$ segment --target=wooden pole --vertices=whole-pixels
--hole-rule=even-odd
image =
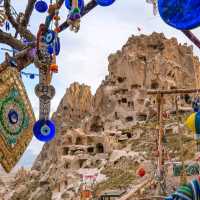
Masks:
[[[180,158],[182,165],[182,169],[180,177],[180,185],[186,184],[187,182],[187,178],[185,169],[184,156],[183,138],[183,134],[181,133],[180,126],[181,119],[179,114],[178,105],[178,101],[176,96],[175,100],[176,110],[176,118],[178,126],[179,143],[180,151]]]
[[[180,94],[195,93],[200,92],[200,89],[194,88],[190,89],[179,89],[163,90],[147,90],[147,94],[150,95],[166,94]]]
[[[159,127],[159,131],[158,148],[159,155],[158,160],[158,165],[157,167],[159,179],[158,188],[158,194],[160,195],[165,194],[165,187],[164,189],[165,182],[164,165],[163,144],[164,129],[163,124],[163,94],[157,96],[158,109],[158,113],[159,119],[158,117]]]

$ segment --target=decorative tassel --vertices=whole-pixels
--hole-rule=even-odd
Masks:
[[[68,18],[68,23],[70,26],[70,30],[76,32],[78,32],[80,28],[80,20],[81,16],[79,7],[78,6],[78,0],[72,0],[72,5]]]
[[[52,62],[50,66],[50,71],[54,73],[58,73],[58,65],[56,63],[56,56],[54,53],[52,57]]]

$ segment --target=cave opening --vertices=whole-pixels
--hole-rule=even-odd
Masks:
[[[96,153],[104,153],[104,148],[103,144],[99,143],[96,145]]]

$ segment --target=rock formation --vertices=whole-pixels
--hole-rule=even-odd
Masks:
[[[155,125],[147,128],[145,124],[149,122],[157,115],[156,96],[147,96],[146,89],[157,89],[190,88],[195,87],[195,72],[199,65],[198,58],[193,56],[192,46],[178,44],[176,38],[166,39],[163,34],[154,33],[151,35],[131,36],[121,50],[109,56],[108,75],[97,90],[95,96],[92,96],[89,86],[73,83],[67,90],[52,118],[56,122],[57,132],[56,138],[52,142],[45,144],[40,154],[34,164],[31,171],[27,172],[23,172],[14,179],[21,184],[12,184],[13,194],[11,200],[24,199],[22,200],[78,199],[80,193],[79,189],[82,182],[83,175],[95,171],[96,181],[101,183],[94,189],[98,193],[106,189],[114,189],[120,187],[129,187],[135,181],[136,171],[137,167],[145,163],[146,166],[150,166],[152,156],[151,153],[155,148],[155,143],[156,134]],[[174,105],[172,97],[167,97],[165,103],[165,110],[173,111]],[[181,96],[179,103],[181,107],[187,107],[188,103],[185,96]],[[173,134],[177,124],[171,128],[168,125],[167,131]],[[151,171],[151,167],[147,170]]]

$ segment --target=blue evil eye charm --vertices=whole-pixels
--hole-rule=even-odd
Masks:
[[[52,140],[55,136],[55,127],[54,123],[50,120],[38,120],[35,124],[34,123],[33,132],[36,138],[40,141],[44,142],[48,142]]]
[[[8,114],[8,118],[10,123],[12,124],[16,124],[18,121],[18,113],[14,110],[10,110]]]
[[[200,14],[199,16],[200,10],[200,1],[198,0],[158,0],[158,7],[159,13],[162,19],[169,25],[177,29],[184,30],[188,30],[193,29],[199,26],[200,24]]]
[[[41,0],[40,0],[36,2],[35,7],[35,8],[38,12],[43,13],[47,11],[48,7],[47,3],[45,1]]]
[[[48,30],[45,35],[45,43],[47,44],[51,44],[53,41],[55,37],[55,32],[50,30]]]
[[[104,7],[112,5],[115,1],[116,0],[96,0],[97,4]]]

